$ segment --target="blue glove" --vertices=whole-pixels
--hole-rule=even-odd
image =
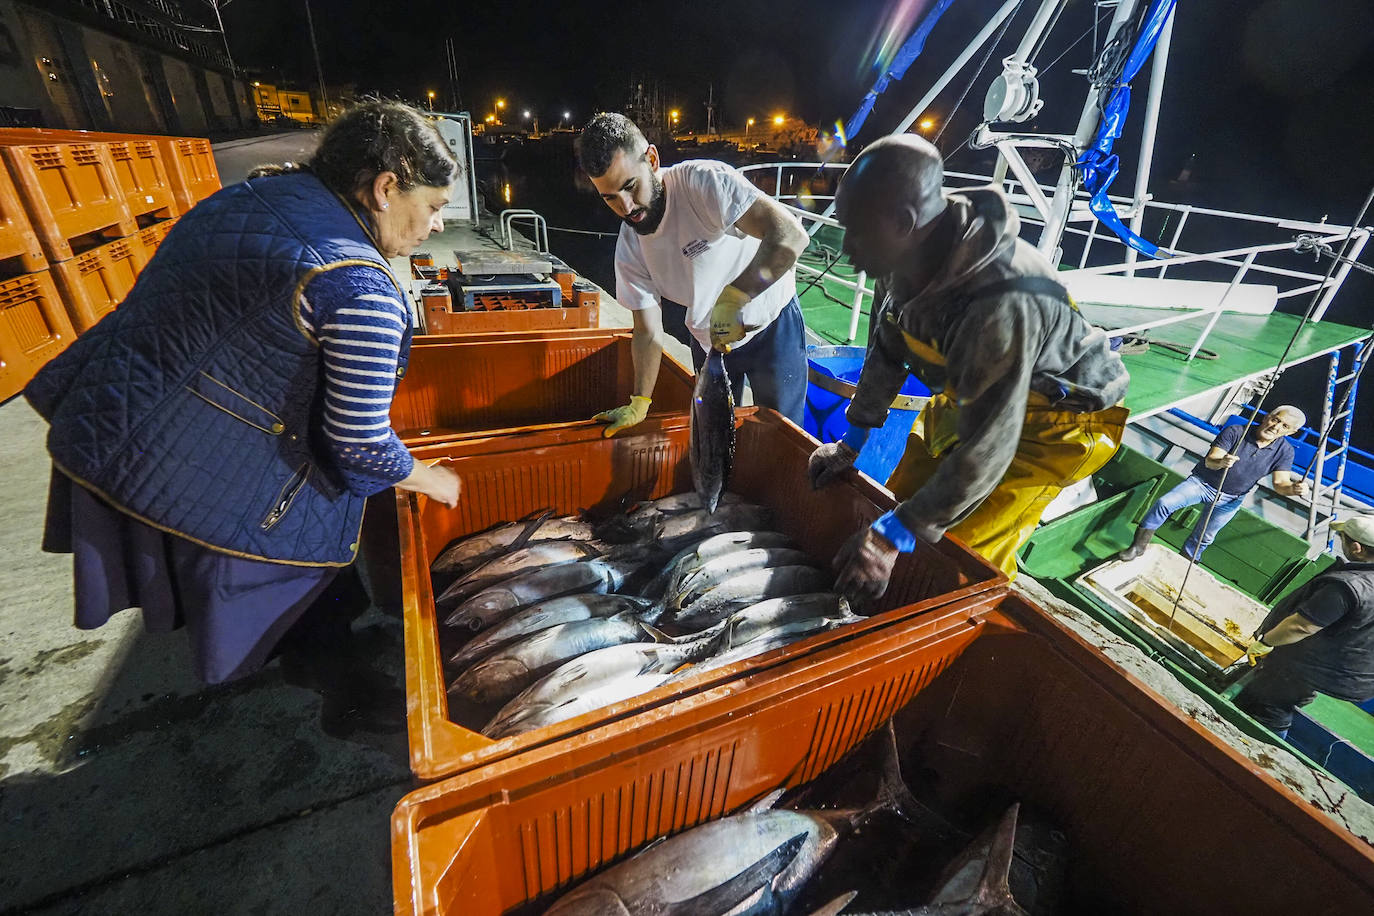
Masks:
[[[860,453],[865,445],[873,430],[867,427],[852,426],[840,440],[856,453]]]

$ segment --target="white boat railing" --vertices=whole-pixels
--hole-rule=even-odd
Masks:
[[[1140,308],[1129,323],[1106,331],[1115,337],[1205,317],[1207,322],[1190,347],[1189,360],[1198,354],[1236,287],[1263,279],[1277,300],[1320,294],[1310,321],[1321,321],[1349,273],[1350,261],[1359,260],[1372,229],[1281,218],[1150,200],[1142,204],[1144,230],[1163,240],[1175,257],[1164,259],[1140,258],[1112,233],[1099,232],[1099,224],[1088,209],[1086,196],[1079,195],[1071,211],[1059,262],[1078,265],[1064,273],[1067,283],[1076,275],[1205,281],[1216,290],[1216,300],[1203,306],[1180,308],[1164,304]],[[813,235],[820,226],[840,226],[827,212],[835,197],[830,192],[849,163],[777,162],[742,166],[748,178],[802,219]],[[1043,185],[1031,189],[1010,174],[999,184],[1018,210],[1025,226],[1043,225],[1040,204],[1054,188]],[[1297,252],[1299,233],[1341,249],[1349,238],[1346,260],[1328,278],[1323,263],[1304,269],[1313,260]],[[862,273],[853,280],[830,276],[824,281],[853,291],[849,341],[855,340],[864,302],[874,294]],[[946,187],[952,190],[993,184],[993,177],[960,172],[946,172]],[[1125,221],[1138,215],[1131,199],[1112,197]],[[821,274],[823,270],[801,263],[797,270],[808,277]]]

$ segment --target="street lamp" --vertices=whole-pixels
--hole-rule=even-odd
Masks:
[[[432,90],[427,91],[429,111],[433,111],[433,103],[436,93]]]
[[[775,127],[782,127],[785,121],[785,116],[781,113],[773,116],[773,123]]]
[[[926,132],[930,131],[935,125],[935,121],[930,118],[924,118],[919,123],[919,127],[921,131]]]
[[[570,121],[571,117],[571,113],[568,111],[563,111],[563,125]]]
[[[749,129],[753,126],[755,122],[755,118],[751,117],[746,120],[745,140],[747,141],[749,134]]]

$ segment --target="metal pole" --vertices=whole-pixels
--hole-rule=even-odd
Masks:
[[[1325,314],[1335,293],[1343,284],[1351,268],[1353,262],[1358,261],[1369,238],[1369,233],[1362,228],[1357,230],[1358,237],[1346,256],[1347,260],[1341,264],[1333,280],[1329,283],[1321,301],[1312,316],[1311,321],[1321,321]]]
[[[1167,68],[1171,39],[1174,26],[1174,14],[1171,12],[1154,49],[1144,125],[1140,143],[1139,165],[1137,170],[1134,194],[1135,213],[1131,219],[1130,230],[1138,236],[1143,225],[1150,173],[1152,164],[1162,92]],[[1128,250],[1127,260],[1128,264],[1127,275],[1133,277],[1138,254],[1134,248]]]
[[[221,33],[230,67],[232,76],[237,80],[237,71],[232,56],[220,12],[221,6],[228,5],[217,0],[207,0],[216,14],[216,19]]]
[[[328,101],[315,32],[313,25],[313,18],[309,0],[304,0],[310,37],[316,66],[321,98],[321,103],[325,121],[328,121]]]
[[[1065,0],[1042,0],[1041,5],[1016,50],[1012,56],[1015,62],[1023,64],[1027,61],[1056,11]]]
[[[1058,249],[1064,228],[1067,223],[1077,186],[1077,177],[1074,167],[1074,159],[1066,156],[1057,184],[1050,217],[1046,222],[1038,247],[1041,252],[1054,263],[1058,262]],[[1090,87],[1088,97],[1085,102],[1073,143],[1076,154],[1086,148],[1096,132],[1100,117],[1097,89]],[[1108,35],[1115,35],[1119,28],[1135,14],[1139,0],[1120,0],[1113,18]]]
[[[856,337],[865,291],[866,273],[861,271],[857,274],[851,308],[850,322],[847,343],[853,343]]]

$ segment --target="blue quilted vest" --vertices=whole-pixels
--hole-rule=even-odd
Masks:
[[[351,209],[310,174],[298,173],[257,179],[227,187],[195,206],[170,232],[124,302],[44,367],[25,389],[26,398],[51,425],[47,447],[57,467],[122,510],[154,526],[219,551],[248,558],[308,566],[346,565],[355,558],[366,496],[347,492],[329,465],[322,432],[323,367],[318,343],[299,321],[299,296],[318,273],[346,265],[362,265],[382,271],[396,284],[386,262]],[[407,332],[398,373],[403,373],[410,342]]]

